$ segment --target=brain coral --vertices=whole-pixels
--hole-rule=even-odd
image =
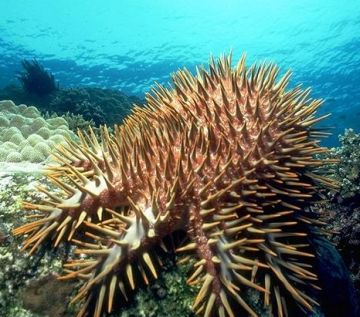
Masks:
[[[181,263],[188,262],[194,269],[187,282],[200,287],[193,304],[194,313],[201,316],[258,316],[254,308],[246,302],[244,294],[249,290],[259,292],[270,316],[287,316],[291,308],[296,307],[302,311],[311,311],[317,305],[316,294],[320,291],[309,234],[318,234],[321,223],[319,216],[306,207],[317,199],[317,194],[322,186],[335,187],[333,181],[322,176],[319,169],[324,165],[333,162],[317,159],[314,155],[328,150],[318,145],[318,138],[327,134],[313,125],[324,118],[314,114],[323,101],[309,98],[310,89],[287,88],[290,71],[277,81],[278,69],[274,64],[246,67],[244,57],[231,69],[231,55],[220,59],[218,63],[211,60],[208,72],[200,67],[196,76],[184,69],[173,75],[173,87],[169,89],[159,85],[147,97],[146,108],[135,107],[122,126],[115,127],[115,134],[110,136],[106,128],[102,128],[102,143],[98,143],[92,131],[79,134],[80,143],[70,142],[64,147],[58,149],[57,156],[63,167],[53,167],[55,174],[48,176],[63,192],[63,196],[39,187],[49,198],[41,204],[24,203],[24,207],[40,211],[39,219],[14,230],[15,234],[28,234],[23,247],[33,253],[46,238],[52,239],[56,247],[64,238],[80,246],[75,252],[79,257],[65,265],[65,279],[78,278],[85,281],[73,301],[82,300],[83,304],[78,316],[101,316],[103,311],[112,311],[115,298],[118,306],[127,301],[131,293],[142,280],[146,284],[157,277],[161,264],[158,255],[160,246],[170,252],[186,253]],[[181,242],[171,238],[182,234]]]
[[[1,149],[0,161],[5,162],[16,162],[25,161],[35,163],[40,163],[45,161],[49,156],[49,150],[53,145],[54,140],[58,144],[64,143],[66,136],[74,139],[75,135],[68,129],[66,121],[62,118],[54,118],[47,120],[41,117],[40,112],[34,107],[28,107],[24,105],[17,106],[11,101],[0,101],[0,151]]]

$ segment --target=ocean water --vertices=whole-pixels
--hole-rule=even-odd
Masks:
[[[21,69],[20,60],[35,58],[52,71],[62,87],[86,85],[118,89],[126,93],[142,97],[155,81],[166,84],[170,79],[169,74],[184,66],[194,70],[196,65],[207,63],[210,53],[215,56],[232,50],[235,61],[245,51],[248,57],[248,63],[266,60],[276,62],[283,70],[292,69],[294,73],[292,83],[302,82],[304,86],[313,86],[313,96],[325,98],[326,102],[321,112],[332,112],[332,117],[325,122],[333,128],[334,136],[328,140],[328,144],[336,144],[337,135],[347,128],[359,129],[360,125],[360,0],[309,0],[297,1],[279,0],[247,1],[243,0],[173,1],[157,0],[109,1],[32,0],[0,0],[0,88],[17,81],[14,74]]]

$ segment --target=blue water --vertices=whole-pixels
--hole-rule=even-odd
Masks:
[[[345,127],[360,129],[360,0],[305,0],[299,1],[279,0],[185,1],[145,0],[70,1],[0,0],[0,87],[16,82],[15,74],[20,68],[20,61],[24,58],[36,58],[52,71],[62,87],[88,85],[119,89],[129,94],[143,95],[155,81],[167,83],[171,72],[185,66],[193,70],[195,65],[207,63],[210,52],[216,56],[232,49],[235,60],[245,51],[248,56],[248,63],[263,59],[274,61],[284,69],[291,68],[294,72],[293,83],[303,82],[305,86],[313,86],[313,95],[327,100],[322,112],[333,112],[333,117],[326,122],[335,127],[333,143]]]

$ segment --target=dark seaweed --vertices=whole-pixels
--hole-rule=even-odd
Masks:
[[[40,96],[44,96],[49,94],[57,90],[58,88],[53,74],[45,70],[43,66],[35,59],[31,61],[27,60],[23,60],[21,63],[24,71],[19,72],[17,77],[25,91],[30,94],[34,94]]]

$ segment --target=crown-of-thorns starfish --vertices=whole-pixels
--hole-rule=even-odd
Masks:
[[[326,148],[320,147],[318,138],[328,134],[313,125],[327,116],[315,117],[315,113],[322,101],[309,98],[310,89],[303,90],[299,87],[286,89],[290,76],[289,71],[277,82],[278,68],[272,64],[254,65],[247,69],[244,57],[231,69],[231,55],[223,57],[216,63],[211,59],[208,71],[200,67],[195,76],[186,70],[180,70],[173,75],[173,88],[169,89],[159,85],[148,94],[146,107],[135,107],[122,126],[116,126],[114,135],[110,135],[105,126],[101,131],[101,142],[98,142],[93,132],[79,133],[80,143],[69,141],[54,154],[61,166],[51,168],[48,178],[63,191],[62,196],[42,187],[38,189],[49,197],[40,204],[24,203],[24,207],[40,211],[39,219],[14,230],[14,234],[28,234],[23,247],[33,253],[44,239],[51,238],[56,246],[63,240],[71,240],[81,247],[74,252],[86,258],[72,261],[65,265],[67,274],[63,278],[80,278],[86,280],[73,302],[81,298],[84,302],[78,316],[91,315],[98,317],[105,311],[112,311],[115,295],[120,302],[127,299],[139,276],[148,284],[151,276],[157,277],[158,258],[154,250],[177,232],[184,232],[188,242],[177,247],[176,251],[185,253],[198,259],[193,262],[193,273],[187,281],[191,284],[199,284],[200,288],[193,305],[194,312],[202,316],[239,316],[235,307],[242,306],[245,315],[258,316],[244,299],[244,290],[254,289],[262,293],[264,305],[278,316],[287,316],[287,306],[291,302],[306,310],[312,310],[317,303],[310,295],[311,289],[318,290],[316,273],[312,265],[314,255],[308,242],[308,233],[321,222],[306,206],[315,199],[320,184],[335,187],[334,182],[321,175],[321,166],[332,162],[319,160],[313,155],[325,152]]]

